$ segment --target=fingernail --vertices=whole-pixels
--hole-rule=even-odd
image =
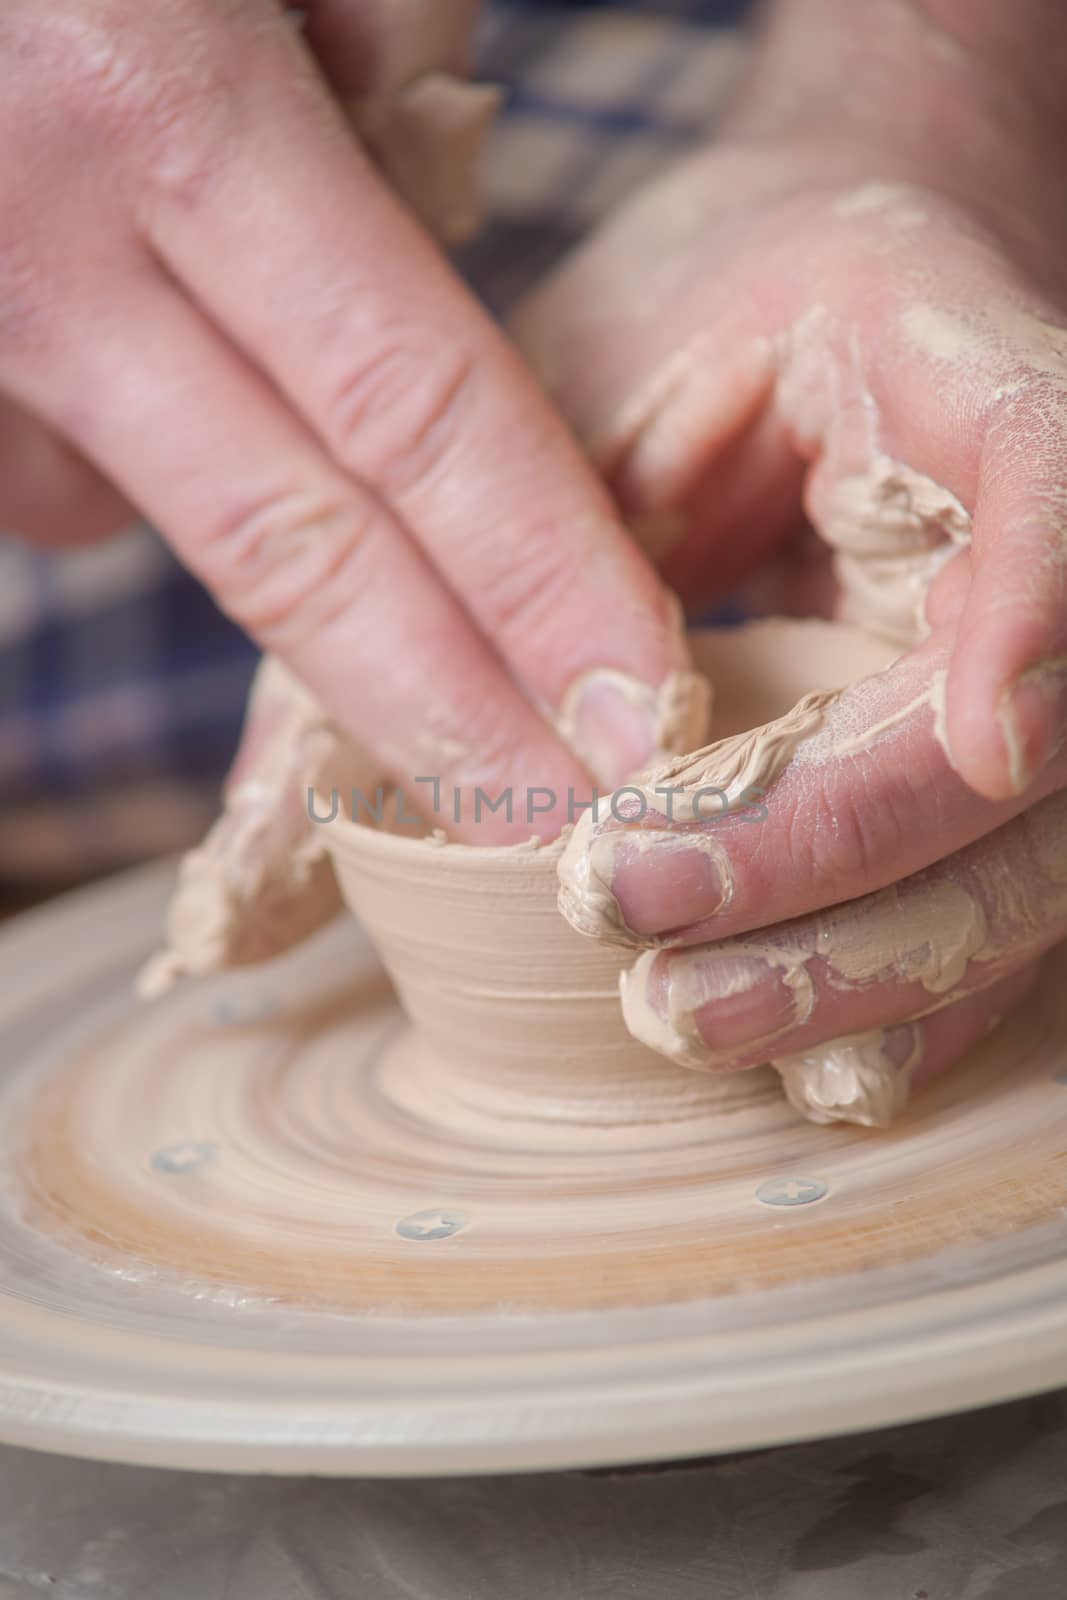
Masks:
[[[581,934],[624,946],[665,939],[671,931],[709,917],[728,906],[735,892],[728,856],[719,841],[710,835],[679,835],[663,830],[610,828],[598,834],[590,812],[585,814],[576,826],[558,863],[559,909],[568,922]]]
[[[796,995],[788,985],[786,972],[757,957],[709,955],[685,958],[692,969],[685,980],[698,1034],[713,1052],[756,1046],[775,1037],[796,1021]]]
[[[806,1021],[813,1007],[813,992],[802,957],[776,951],[771,956],[752,954],[739,950],[722,953],[647,952],[622,979],[623,1014],[631,1034],[681,1064],[702,1067],[726,1067],[749,1063],[767,1044]]]
[[[706,730],[709,699],[708,685],[700,675],[688,670],[673,670],[658,688],[621,671],[604,668],[585,672],[568,688],[555,721],[558,731],[603,789],[615,789],[642,772],[665,754],[682,754],[698,747]]]
[[[709,836],[699,840],[666,832],[634,830],[618,836],[612,850],[610,888],[626,925],[638,935],[664,935],[720,913],[733,899],[734,885],[728,859],[720,842]],[[610,840],[610,834],[597,843],[602,846]]]
[[[1009,783],[1013,794],[1020,795],[1027,789],[1035,776],[1034,754],[1032,749],[1033,735],[1034,693],[1028,686],[1019,683],[1011,690],[1004,692],[998,712],[998,720],[1006,751]]]
[[[587,674],[570,687],[558,720],[559,731],[599,784],[612,790],[649,764],[657,750],[657,692],[622,673],[605,671]]]
[[[998,720],[1007,755],[1009,781],[1013,792],[1018,795],[1025,792],[1044,768],[1052,752],[1057,698],[1065,686],[1064,662],[1049,661],[1027,671],[1003,694],[998,711]]]

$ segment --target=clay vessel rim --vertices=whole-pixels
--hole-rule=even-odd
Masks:
[[[546,841],[537,835],[510,845],[475,845],[449,839],[441,829],[424,834],[394,832],[340,815],[328,821],[322,823],[329,852],[345,859],[371,852],[383,857],[392,856],[398,863],[406,860],[425,864],[438,855],[491,870],[495,866],[513,866],[517,859],[528,858],[544,859],[555,864],[573,829],[568,825],[555,839]],[[328,797],[316,791],[316,808],[328,806]]]

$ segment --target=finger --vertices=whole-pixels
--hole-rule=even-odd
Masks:
[[[445,262],[379,181],[335,114],[298,40],[282,27],[226,38],[244,63],[228,136],[180,187],[147,173],[144,227],[167,265],[288,396],[344,468],[393,508],[529,695],[557,714],[589,695],[613,694],[611,760],[597,776],[615,782],[656,749],[665,721],[658,696],[588,677],[605,669],[625,674],[644,690],[658,691],[684,664],[675,618],[650,568],[622,531],[610,501],[513,350],[455,279]]]
[[[780,423],[766,411],[738,436],[713,453],[680,494],[669,497],[684,530],[684,537],[664,553],[658,567],[669,586],[683,596],[694,615],[733,594],[748,575],[762,572],[797,539],[803,522],[800,510],[803,462],[788,450]],[[625,475],[615,477],[611,483],[623,508],[643,508],[642,497],[627,490]]]
[[[940,698],[950,657],[952,632],[940,632],[881,672],[838,693],[809,699],[755,732],[728,737],[684,761],[662,768],[637,791],[626,789],[579,820],[560,862],[561,908],[578,931],[624,944],[697,943],[727,938],[878,890],[979,838],[1024,809],[1024,799],[992,802],[981,797],[952,769],[940,740]],[[751,658],[754,682],[768,677],[768,659],[787,648],[801,653],[809,682],[832,684],[843,663],[819,660],[817,640],[800,624],[796,634],[766,642],[758,625],[731,635],[729,659],[738,671]],[[1067,780],[1067,754],[1050,763],[1034,792],[1035,796]]]
[[[928,631],[956,629],[966,603],[972,580],[972,565],[969,551],[960,549],[937,573],[926,595],[923,611],[923,622]]]
[[[987,1035],[1033,988],[1040,966],[1034,963],[1007,978],[932,1015],[816,1044],[794,1055],[774,1060],[788,1099],[810,1120],[818,1122],[846,1121],[874,1127],[889,1127],[910,1097],[952,1067],[969,1048]]]
[[[1067,933],[1067,796],[1058,794],[934,867],[869,896],[743,938],[700,947],[646,952],[623,980],[623,1010],[631,1032],[675,1061],[692,1066],[733,1068],[796,1055],[828,1041],[913,1020],[990,987],[1026,967]]]
[[[0,528],[32,542],[59,548],[90,544],[117,532],[130,523],[134,513],[122,496],[95,470],[45,426],[16,404],[0,398]]]
[[[523,698],[388,510],[329,460],[261,378],[225,346],[199,312],[150,266],[114,262],[112,279],[79,314],[92,335],[75,342],[41,329],[32,363],[13,363],[13,380],[42,412],[57,395],[90,394],[94,401],[68,417],[77,446],[107,469],[133,501],[145,509],[232,616],[291,667],[341,725],[377,753],[393,777],[428,805],[432,787],[412,788],[417,777],[439,779],[440,824],[461,837],[504,842],[563,825],[568,787],[585,788],[585,774]],[[480,785],[494,797],[514,784],[514,813],[471,813],[471,790]],[[531,783],[551,791],[553,803],[531,818],[523,803]]]
[[[916,1025],[920,1036],[910,1079],[911,1093],[919,1093],[954,1066],[969,1048],[987,1036],[1023,1001],[1032,993],[1041,973],[1041,962],[1034,962],[985,989],[920,1020]]]
[[[1067,441],[1067,329],[1060,334],[1059,374],[1047,373],[1022,402],[1015,402],[990,432],[985,445],[974,531],[973,579],[961,618],[947,685],[946,724],[948,743],[958,770],[975,789],[995,800],[1026,792],[1049,759],[1062,728],[1067,686],[1067,508],[1063,488]],[[1062,417],[1061,426],[1048,428],[1049,415]]]
[[[945,732],[957,769],[977,792],[996,800],[1021,791],[1053,750],[1065,708],[1065,521],[1062,490],[1067,342],[1062,316],[1037,302],[997,239],[941,195],[893,184],[827,194],[823,173],[804,213],[773,196],[767,215],[740,228],[732,199],[745,192],[744,151],[683,167],[636,203],[559,274],[523,317],[521,327],[562,406],[599,445],[625,449],[625,480],[673,484],[672,494],[707,458],[694,438],[712,447],[715,470],[724,471],[752,384],[723,380],[756,366],[760,349],[773,339],[772,399],[788,445],[812,463],[804,498],[813,522],[840,554],[847,612],[909,640],[913,606],[946,554],[945,538],[964,543],[974,514],[974,581],[947,680]],[[730,544],[719,529],[687,548],[692,525],[681,523],[678,560]],[[786,482],[782,467],[759,477],[763,499]],[[587,299],[597,308],[584,334],[580,324]],[[667,581],[686,587],[668,561]],[[640,261],[642,247],[663,257]]]
[[[973,794],[952,770],[936,740],[934,691],[947,666],[949,641],[935,635],[919,651],[844,692],[785,715],[750,736],[728,737],[685,762],[660,771],[626,803],[600,806],[578,823],[560,864],[561,907],[579,931],[631,944],[696,943],[735,935],[880,888],[989,830],[1007,816]],[[805,674],[815,687],[831,688],[841,664],[815,660],[804,629],[765,646],[759,626],[730,635],[733,666],[743,679],[746,649],[751,654],[754,679],[766,678],[770,651],[803,652]],[[753,722],[770,708],[754,707]]]
[[[803,467],[780,417],[769,407],[776,363],[765,308],[727,272],[725,284],[707,239],[692,230],[705,205],[700,162],[686,163],[633,200],[574,253],[518,309],[511,328],[546,389],[576,431],[640,538],[645,527],[654,532],[653,554],[668,583],[698,609],[727,591],[796,527]],[[683,216],[685,238],[675,239]]]
[[[945,736],[955,767],[969,785],[989,799],[1002,800],[1025,791],[1054,751],[1064,709],[1067,576],[1067,524],[1062,487],[1067,430],[1067,332],[1061,315],[1041,303],[1009,264],[998,241],[946,208],[938,223],[922,224],[923,259],[900,253],[883,300],[878,327],[866,329],[854,373],[863,402],[853,424],[839,415],[825,432],[807,493],[809,507],[822,527],[858,504],[901,501],[911,520],[936,532],[941,517],[923,510],[950,490],[959,522],[966,507],[972,532],[969,590],[959,608],[958,634],[946,684]],[[900,462],[922,477],[910,490],[900,475]]]

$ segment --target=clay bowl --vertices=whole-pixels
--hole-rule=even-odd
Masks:
[[[619,1007],[619,974],[634,962],[633,952],[584,939],[564,921],[557,908],[559,842],[504,848],[474,847],[354,819],[344,809],[326,828],[329,849],[345,901],[371,935],[414,1030],[403,1043],[405,1071],[421,1079],[410,1103],[425,1106],[425,1094],[444,1095],[474,1114],[545,1117],[611,1125],[681,1118],[779,1091],[770,1072],[702,1074],[671,1064],[627,1034]],[[722,737],[757,726],[785,712],[809,689],[831,689],[884,666],[894,652],[854,629],[821,621],[773,621],[693,634],[693,658],[714,685],[713,737]]]

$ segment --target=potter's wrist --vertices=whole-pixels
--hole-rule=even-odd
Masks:
[[[725,131],[743,139],[800,142],[825,149],[831,170],[835,152],[846,144],[857,163],[880,164],[883,176],[929,183],[972,196],[1029,193],[1045,198],[1062,191],[1062,148],[1067,135],[1067,35],[1048,0],[1020,0],[1007,12],[1000,0],[920,0],[905,6],[897,0],[772,0],[764,19],[748,81],[737,98]]]

